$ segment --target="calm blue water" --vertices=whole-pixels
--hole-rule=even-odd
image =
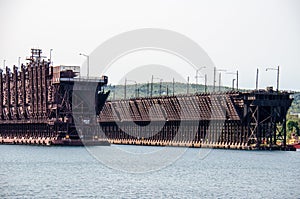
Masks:
[[[51,147],[4,145],[0,145],[1,154],[0,165],[0,198],[119,198],[244,198],[300,198],[300,152],[260,151],[211,150],[205,158],[199,158],[199,149],[188,149],[185,154],[172,164],[156,171],[143,173],[130,173],[109,168],[98,161],[83,147]],[[150,147],[138,146],[123,146],[124,149],[148,150]],[[132,164],[129,162],[119,162],[119,164]]]

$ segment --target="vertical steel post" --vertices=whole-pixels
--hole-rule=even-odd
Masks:
[[[127,79],[125,77],[124,90],[124,99],[126,99],[126,87]]]
[[[207,93],[207,74],[205,74],[205,93]]]
[[[175,94],[175,79],[173,77],[173,87],[172,92],[173,90],[173,97]]]
[[[150,97],[152,97],[153,91],[153,78],[154,78],[152,74],[151,81],[151,83],[150,87],[151,85],[150,92]]]
[[[279,72],[280,74],[279,70],[280,70],[278,65],[277,72],[277,93],[279,90]]]
[[[162,79],[160,79],[160,84],[159,93],[161,97],[162,91]]]
[[[219,89],[218,89],[220,93],[221,89],[221,71],[219,74]]]
[[[189,75],[187,78],[187,94],[189,94]]]
[[[237,75],[236,79],[237,77],[236,82],[236,90],[240,89],[239,88],[239,76],[238,69],[236,73]]]
[[[233,79],[232,82],[232,89],[234,92],[234,85],[235,79]]]
[[[259,69],[257,67],[256,78],[256,90],[258,90],[258,79],[259,73]]]
[[[215,92],[215,88],[216,78],[216,67],[214,67],[214,70],[213,79],[214,77],[213,82],[213,92]]]

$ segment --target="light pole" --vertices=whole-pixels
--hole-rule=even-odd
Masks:
[[[152,74],[151,80],[151,84],[150,93],[150,97],[152,97],[153,91],[153,78],[154,78]]]
[[[160,79],[160,88],[159,93],[161,97],[162,91],[161,93],[162,89],[162,79]]]
[[[52,65],[52,53],[53,49],[50,49],[50,57],[49,62],[50,60],[50,65]]]
[[[218,89],[220,93],[221,90],[221,71],[219,74],[219,86]]]
[[[205,93],[207,93],[207,74],[205,74]]]
[[[277,88],[276,90],[278,93],[279,89],[279,70],[280,72],[279,66],[276,68],[266,68],[266,71],[271,70],[277,70]]]
[[[236,75],[236,88],[238,91],[239,86],[238,82],[239,78],[239,75],[238,70],[235,72],[229,72],[225,74],[231,74]]]
[[[113,85],[113,100],[115,100],[115,94],[116,90],[115,89],[115,85]]]
[[[137,82],[134,80],[130,80],[125,78],[125,88],[124,95],[126,99],[126,91],[127,87],[126,89],[127,85],[127,82],[134,82],[135,84],[135,97],[137,97]]]
[[[202,67],[200,67],[200,68],[196,70],[196,77],[195,75],[196,82],[196,86],[198,83],[198,77],[202,77],[201,76],[198,76],[198,72],[202,69],[207,67],[204,66]]]
[[[173,96],[175,95],[175,79],[173,78],[172,84],[172,88]]]
[[[151,80],[151,88],[150,97],[152,97],[153,91],[153,80],[156,79],[160,80],[160,96],[161,94],[161,88],[163,79],[159,78],[157,78],[152,75]]]
[[[259,69],[257,67],[256,78],[256,90],[258,90],[258,81],[259,73]]]
[[[21,57],[18,57],[18,68],[20,68],[20,61]]]
[[[200,67],[200,68],[196,70],[196,77],[195,75],[196,83],[196,88],[199,88],[198,87],[198,77],[202,77],[203,76],[198,76],[198,72],[202,69],[207,67],[204,66],[202,67]],[[198,89],[195,90],[197,91]]]
[[[150,84],[149,86],[149,81],[147,81],[147,97],[149,97],[149,92],[150,94],[149,88]]]
[[[187,94],[189,94],[189,75],[187,78]]]
[[[233,79],[232,82],[232,90],[234,90],[234,81],[237,79]]]
[[[237,80],[236,78],[237,83],[236,81],[236,85],[237,89],[236,87],[237,91],[239,88],[239,74],[238,69],[236,72],[236,76]]]
[[[217,69],[215,66],[214,68],[214,75],[213,88],[213,92],[215,92],[216,77],[216,72],[218,71],[223,72],[221,71],[226,72],[226,70],[224,69]],[[221,79],[221,75],[219,75],[219,91],[220,89]]]
[[[213,83],[213,92],[215,92],[215,87],[216,79],[215,81],[216,77],[216,67],[214,67],[214,71],[213,78],[214,76]]]
[[[127,81],[125,77],[124,88],[124,99],[126,99],[126,85]]]
[[[203,75],[205,76],[199,76],[197,77],[204,78],[204,89],[206,94],[207,90],[207,74]],[[198,89],[195,90],[198,91]]]
[[[85,54],[82,53],[78,54],[87,58],[87,78],[89,78],[89,56]]]
[[[5,68],[6,60],[3,60],[3,68],[5,71]]]

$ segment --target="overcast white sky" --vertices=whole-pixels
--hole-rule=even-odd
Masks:
[[[265,72],[265,68],[280,65],[281,69],[280,89],[300,90],[299,77],[300,73],[300,0],[211,0],[207,1],[195,0],[123,0],[95,1],[87,0],[83,1],[61,0],[0,0],[0,64],[3,68],[3,59],[7,60],[5,64],[10,66],[18,63],[18,57],[22,57],[22,62],[28,56],[31,48],[42,48],[45,54],[49,56],[49,49],[53,49],[53,59],[55,65],[81,65],[84,61],[84,57],[77,55],[81,52],[88,54],[103,42],[115,35],[140,28],[160,28],[172,30],[185,35],[199,44],[207,53],[217,67],[225,68],[229,71],[239,70],[240,76],[240,87],[247,88],[254,88],[256,68],[260,68],[260,88],[276,84],[276,71]],[[231,77],[224,78],[223,85],[230,85]],[[98,73],[92,69],[91,73]],[[115,74],[106,74],[113,77]]]

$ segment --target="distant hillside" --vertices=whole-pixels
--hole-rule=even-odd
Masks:
[[[205,86],[200,84],[196,85],[197,84],[192,84],[186,85],[188,84],[176,82],[174,85],[174,90],[173,87],[173,83],[171,82],[162,82],[162,84],[158,83],[153,83],[152,96],[158,96],[163,95],[161,96],[173,95],[173,89],[174,91],[174,95],[201,92],[205,92]],[[144,83],[146,84],[130,84],[126,86],[126,98],[133,98],[137,96],[142,97],[150,97],[151,91],[151,84],[149,83],[150,84]],[[109,97],[109,100],[116,99],[124,99],[125,92],[125,88],[124,85],[109,85],[105,88],[112,91]],[[227,87],[220,87],[221,92],[222,91],[227,91],[232,90],[231,88]],[[213,86],[207,86],[207,92],[212,92],[213,90]],[[219,91],[219,87],[217,85],[214,90]]]
[[[296,113],[300,113],[300,93],[296,93],[293,95],[294,99],[294,100],[290,109],[289,112]]]

